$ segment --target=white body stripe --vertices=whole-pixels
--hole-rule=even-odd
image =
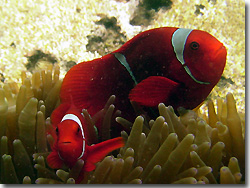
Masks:
[[[176,55],[176,57],[179,61],[184,67],[185,70],[190,77],[196,82],[200,84],[211,84],[208,82],[203,82],[196,79],[192,74],[190,70],[186,64],[185,65],[184,55],[183,57],[186,42],[189,35],[192,31],[192,29],[187,29],[179,28],[173,33],[172,40],[172,45],[174,49],[174,51]]]
[[[123,54],[119,53],[113,53],[114,55],[117,59],[126,69],[129,73],[133,80],[136,86],[138,84],[136,79],[131,69],[130,68],[130,67],[127,61],[125,56]]]
[[[72,120],[76,122],[79,126],[80,127],[83,139],[83,147],[82,152],[78,159],[80,159],[83,155],[85,151],[85,137],[82,124],[80,120],[76,115],[72,114],[67,114],[62,118],[61,122],[67,120]]]

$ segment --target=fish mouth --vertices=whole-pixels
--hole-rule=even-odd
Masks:
[[[63,146],[69,145],[73,142],[67,141],[64,142],[61,142],[57,144]]]
[[[221,47],[217,49],[214,56],[214,59],[217,59],[218,56],[222,57],[220,56],[225,55],[226,55],[227,52],[225,46],[223,44],[220,46]]]
[[[58,152],[60,152],[60,153],[63,157],[63,153],[65,153],[65,150],[67,154],[67,151],[72,149],[73,147],[72,142],[68,141],[65,142],[59,142],[58,145]]]

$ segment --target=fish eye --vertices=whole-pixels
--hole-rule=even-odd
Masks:
[[[80,128],[78,128],[77,130],[78,134],[80,132]]]
[[[59,133],[57,126],[55,130],[58,135],[58,131]]]
[[[199,43],[195,42],[193,42],[190,44],[190,48],[193,50],[197,50],[199,47]]]

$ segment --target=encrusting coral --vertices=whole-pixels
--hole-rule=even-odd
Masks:
[[[131,129],[130,134],[122,130],[121,134],[126,142],[125,146],[119,150],[119,154],[107,156],[99,163],[94,171],[85,174],[85,177],[81,183],[100,184],[108,183],[118,184],[122,183],[137,184],[171,183],[176,184],[213,184],[217,183],[224,184],[244,183],[245,169],[245,125],[244,114],[238,114],[233,96],[230,92],[226,97],[226,102],[219,98],[217,99],[216,110],[212,101],[207,102],[208,114],[204,113],[199,110],[179,110],[180,117],[177,116],[171,106],[166,107],[162,102],[158,107],[160,117],[149,121],[150,117],[143,115],[137,117],[133,124],[119,116],[120,110],[115,111],[115,96],[111,96],[105,107],[92,118],[86,110],[82,110],[92,135],[90,143],[96,143],[98,139],[105,140],[110,138],[110,127],[115,120],[123,126]],[[58,66],[50,66],[47,71],[34,71],[30,80],[23,71],[22,76],[22,85],[19,89],[16,83],[6,83],[0,90],[0,146],[1,164],[0,169],[1,183],[21,183],[26,184],[35,183],[39,184],[46,183],[74,183],[85,161],[79,160],[72,169],[65,168],[56,170],[50,169],[45,160],[51,150],[54,141],[52,136],[48,132],[53,132],[49,116],[59,103],[59,94],[61,83],[59,77],[60,71]],[[94,127],[95,123],[100,118],[103,122],[102,135],[97,135]]]

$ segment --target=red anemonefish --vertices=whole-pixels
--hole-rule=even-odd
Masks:
[[[94,145],[88,146],[88,134],[84,120],[82,114],[72,105],[66,103],[60,106],[61,112],[57,111],[56,116],[51,116],[51,118],[53,125],[56,129],[56,139],[52,151],[47,158],[47,162],[50,167],[56,169],[61,168],[64,164],[70,168],[72,168],[79,159],[82,159],[84,162],[83,168],[82,168],[79,176],[76,180],[76,183],[80,183],[82,181],[85,172],[89,172],[95,169],[95,163],[100,161],[109,153],[114,150],[124,146],[124,140],[120,137],[114,138]],[[63,112],[66,115],[62,116]]]
[[[122,111],[122,116],[128,118],[133,116],[133,110],[129,101],[134,101],[143,106],[150,107],[156,107],[160,103],[173,106],[175,110],[179,107],[183,107],[187,109],[193,109],[203,102],[219,80],[225,67],[227,51],[221,42],[207,32],[198,30],[169,27],[163,27],[146,31],[139,34],[127,42],[117,50],[100,58],[91,61],[79,63],[70,69],[66,75],[63,81],[60,93],[61,103],[67,102],[70,95],[72,96],[74,103],[80,109],[86,108],[91,115],[102,109],[111,94],[116,96],[116,108]]]

